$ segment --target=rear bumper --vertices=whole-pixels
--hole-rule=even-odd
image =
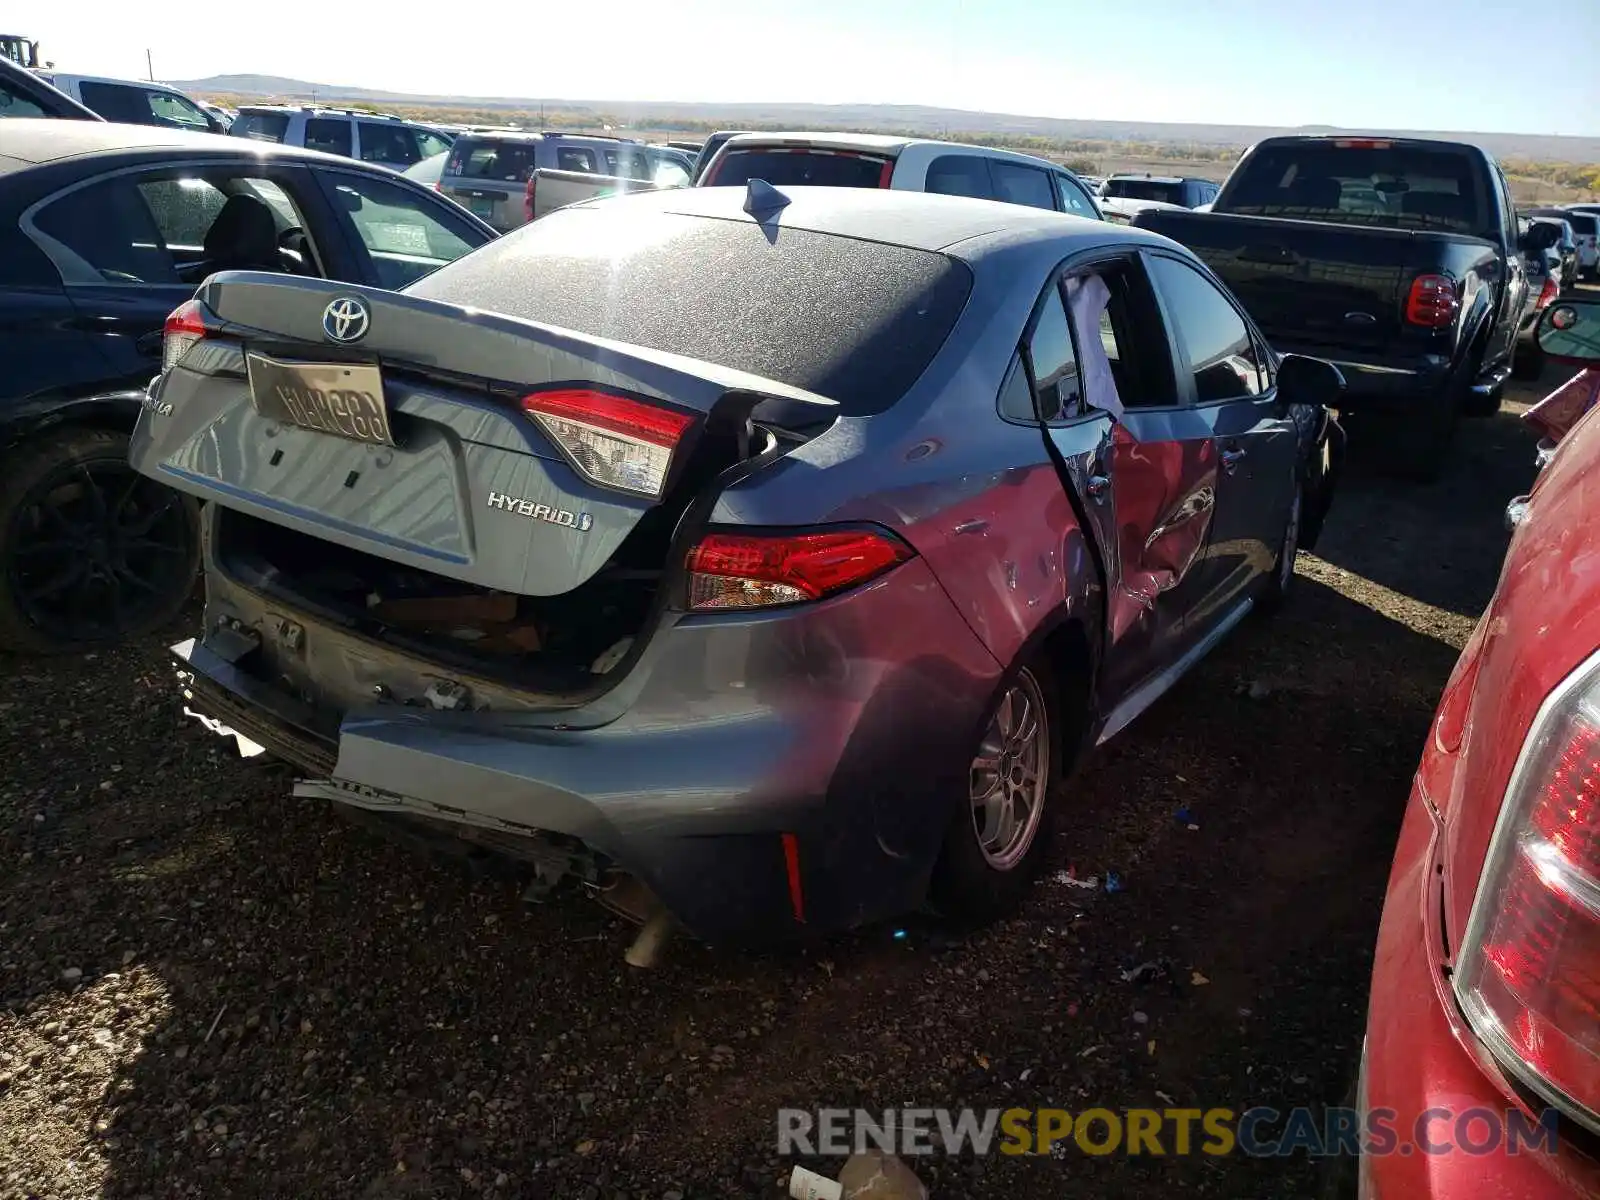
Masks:
[[[554,833],[576,838],[643,882],[691,933],[712,942],[759,942],[790,934],[846,928],[919,905],[947,823],[966,792],[970,751],[1002,673],[919,559],[864,588],[818,605],[762,615],[681,616],[658,631],[625,680],[591,705],[557,712],[494,707],[490,689],[471,688],[475,703],[489,696],[489,710],[453,711],[396,703],[312,707],[272,681],[284,676],[282,647],[272,643],[286,613],[211,570],[205,637],[173,648],[188,674],[191,706],[327,782],[305,790],[358,805],[484,827],[505,834]],[[304,671],[346,669],[359,654],[407,679],[420,664],[300,613],[290,614]]]
[[[1338,367],[1346,380],[1346,390],[1340,405],[1341,411],[1381,411],[1387,409],[1403,411],[1419,400],[1430,398],[1446,385],[1452,364],[1449,358],[1440,355],[1370,356],[1349,353],[1323,346],[1291,344],[1274,338],[1272,345],[1281,353],[1293,353],[1326,359]]]
[[[1600,1194],[1600,1169],[1562,1143],[1553,1154],[1524,1145],[1514,1155],[1502,1144],[1479,1154],[1460,1149],[1463,1140],[1482,1145],[1489,1126],[1481,1117],[1464,1126],[1462,1113],[1489,1113],[1496,1121],[1517,1106],[1496,1081],[1493,1066],[1480,1060],[1481,1049],[1460,1018],[1441,968],[1442,938],[1436,917],[1440,907],[1437,843],[1438,828],[1419,782],[1414,786],[1397,849],[1377,943],[1362,1076],[1368,1124],[1381,1113],[1398,1140],[1383,1153],[1368,1153],[1362,1161],[1362,1200],[1492,1200],[1513,1196],[1529,1200],[1570,1200]],[[1423,1153],[1424,1138],[1434,1146],[1451,1145],[1444,1153]]]

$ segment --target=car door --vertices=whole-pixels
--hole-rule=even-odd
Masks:
[[[1104,735],[1110,735],[1164,687],[1163,677],[1186,650],[1186,613],[1196,601],[1216,492],[1217,464],[1211,428],[1180,394],[1173,371],[1171,343],[1139,255],[1131,250],[1069,262],[1054,296],[1047,295],[1035,320],[1027,361],[1041,416],[1069,486],[1080,498],[1096,538],[1106,578],[1106,639],[1097,697],[1103,712],[1118,714]],[[1038,333],[1059,322],[1069,334],[1073,368],[1062,372],[1040,349],[1056,342]]]
[[[1173,337],[1179,389],[1189,393],[1193,409],[1214,437],[1218,468],[1215,514],[1197,599],[1188,617],[1199,635],[1220,620],[1272,570],[1281,544],[1298,474],[1299,442],[1297,426],[1278,400],[1264,346],[1237,305],[1212,278],[1190,262],[1159,252],[1148,252],[1148,267]]]
[[[206,258],[207,235],[231,196],[237,193],[275,213],[274,226],[287,232],[296,226],[309,182],[300,168],[278,168],[247,160],[232,164],[214,161],[132,168],[91,178],[52,194],[22,213],[21,228],[55,265],[73,309],[75,326],[89,333],[125,387],[141,386],[160,369],[165,318],[188,298],[216,264]],[[303,273],[319,274],[314,246],[304,243]],[[286,270],[297,263],[293,251],[273,259]]]

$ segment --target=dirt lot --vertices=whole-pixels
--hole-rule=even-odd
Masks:
[[[779,1195],[774,1112],[779,1105],[1322,1105],[1345,1095],[1361,1038],[1371,945],[1410,774],[1439,689],[1496,578],[1504,546],[1502,507],[1532,479],[1532,442],[1508,407],[1494,420],[1467,425],[1449,478],[1428,489],[1391,482],[1355,463],[1316,558],[1302,557],[1297,599],[1274,621],[1251,622],[1073,781],[1055,866],[1122,877],[1125,891],[1088,893],[1047,881],[1017,920],[955,945],[917,922],[802,953],[741,958],[683,944],[657,974],[633,974],[621,961],[629,930],[582,899],[525,911],[514,887],[415,859],[312,803],[292,801],[278,769],[245,763],[183,716],[162,647],[188,629],[116,652],[51,663],[0,660],[0,729],[0,1195],[656,1197]],[[1307,1161],[1087,1158],[921,1162],[937,1197],[1285,1196],[1310,1189],[1316,1174]],[[1170,963],[1168,978],[1125,984],[1122,968],[1156,958]]]

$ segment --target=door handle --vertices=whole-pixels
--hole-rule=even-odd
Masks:
[[[1227,473],[1232,474],[1240,462],[1246,457],[1247,451],[1241,448],[1233,448],[1222,451],[1220,457],[1221,464]]]
[[[1110,481],[1106,476],[1097,474],[1089,476],[1086,483],[1086,490],[1090,498],[1098,504],[1104,504],[1110,495]]]

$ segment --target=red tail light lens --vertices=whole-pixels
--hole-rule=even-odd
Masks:
[[[1559,298],[1559,289],[1552,274],[1547,275],[1536,303],[1536,307],[1542,309]]]
[[[658,499],[663,492],[675,449],[696,418],[690,415],[634,399],[592,389],[555,389],[530,394],[522,398],[521,406],[567,455],[578,471],[597,484]]]
[[[1405,312],[1406,320],[1411,324],[1428,328],[1447,328],[1453,324],[1459,311],[1460,303],[1456,281],[1446,275],[1426,274],[1417,277],[1412,284],[1407,298]]]
[[[203,310],[196,300],[191,299],[174,310],[167,318],[164,325],[162,374],[164,374],[180,362],[192,347],[206,337],[208,331],[203,318]]]
[[[689,607],[698,611],[766,607],[816,600],[865,583],[913,556],[910,547],[886,532],[843,530],[776,535],[709,535],[689,552],[687,566],[690,573]]]
[[[530,222],[534,220],[535,214],[535,199],[537,180],[537,173],[530,173],[525,188],[524,207],[526,221]]]
[[[1596,656],[1551,696],[1536,719],[1514,773],[1459,954],[1455,980],[1458,997],[1473,1027],[1514,1075],[1575,1118],[1600,1132],[1600,655]]]

